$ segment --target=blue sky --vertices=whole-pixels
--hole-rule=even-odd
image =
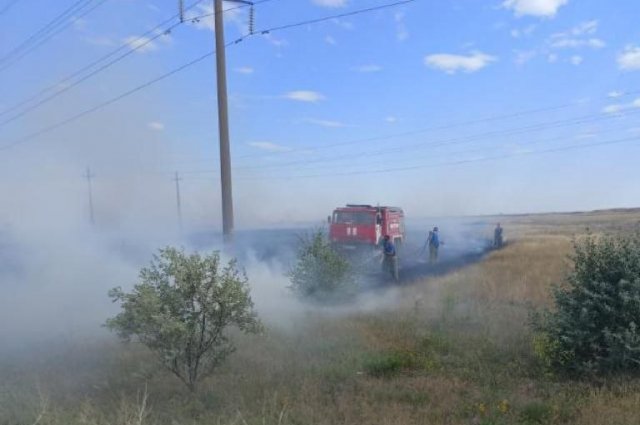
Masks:
[[[640,28],[637,24],[640,3],[633,1],[565,0],[417,1],[398,6],[251,37],[227,49],[228,79],[236,209],[239,228],[320,219],[334,207],[351,201],[401,205],[413,216],[431,216],[577,210],[639,205],[638,167],[640,130]],[[11,198],[20,186],[21,199],[44,190],[52,203],[57,202],[54,193],[74,193],[63,198],[66,205],[84,202],[82,171],[90,165],[96,174],[96,196],[105,223],[152,208],[168,220],[174,212],[171,175],[181,172],[186,217],[198,225],[218,226],[219,212],[215,63],[209,58],[165,80],[72,123],[0,153],[1,190]],[[12,122],[0,126],[0,145],[4,145],[116,96],[188,62],[214,48],[210,17],[191,22],[193,17],[211,13],[211,2],[204,1],[187,10],[188,21],[150,42],[138,36],[178,12],[175,0],[108,0],[84,17],[71,16],[69,28],[6,69],[1,69],[1,112],[124,44],[133,47],[148,43],[121,61]],[[255,6],[255,26],[257,30],[393,3],[375,0],[271,0]],[[0,55],[5,55],[74,2],[70,1],[21,0],[0,17]],[[247,7],[225,12],[227,41],[233,41],[247,32]]]

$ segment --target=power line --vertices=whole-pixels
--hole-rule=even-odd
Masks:
[[[56,36],[92,12],[106,2],[108,0],[102,0],[89,9],[85,11],[81,14],[70,19],[66,25],[60,27],[52,33],[46,38],[38,42],[27,50],[22,53],[17,57],[10,62],[0,67],[0,71],[2,71],[9,68],[20,61],[23,58],[39,48],[43,45],[47,43]]]
[[[143,48],[157,39],[168,34],[173,29],[182,24],[179,22],[171,26],[165,31],[143,41],[139,43],[132,43],[135,47],[116,58],[104,64],[90,73],[84,76],[73,83],[68,85],[63,85],[61,88],[50,95],[42,99],[18,113],[0,122],[0,126],[3,126],[20,118],[35,110],[66,92],[69,91],[78,85],[119,62],[139,50]],[[3,111],[0,115],[4,115],[7,111]]]
[[[77,0],[62,12],[56,16],[41,28],[33,34],[32,34],[25,40],[22,43],[15,47],[0,59],[0,63],[4,62],[14,54],[29,46],[32,42],[48,32],[49,31],[62,20],[64,20],[68,15],[73,13],[76,8],[80,7],[93,0]]]
[[[480,158],[453,161],[435,164],[426,164],[413,166],[399,167],[371,170],[365,170],[348,172],[323,174],[294,175],[282,176],[262,176],[258,178],[245,178],[240,180],[250,180],[283,179],[287,180],[296,179],[341,176],[347,176],[390,173],[417,170],[421,169],[434,168],[453,165],[460,165],[469,163],[482,162],[501,159],[549,153],[553,153],[590,148],[594,147],[634,142],[639,142],[640,138],[636,137],[617,139],[606,141],[586,144],[572,145],[556,148],[552,148],[543,150],[522,152],[510,154],[506,154]]]
[[[180,72],[185,69],[200,62],[213,55],[216,51],[211,51],[173,70],[121,94],[95,106],[85,110],[64,120],[44,128],[21,138],[17,139],[6,145],[0,146],[0,150],[6,150],[17,145],[22,144],[35,138],[64,126],[92,113],[104,108],[116,102],[169,77]],[[228,42],[227,47],[232,44]]]
[[[0,126],[5,125],[20,118],[68,91],[99,73],[109,68],[132,54],[148,45],[160,37],[168,35],[173,30],[185,22],[179,21],[165,28],[161,27],[181,16],[177,14],[148,31],[130,43],[125,43],[113,51],[75,72],[52,85],[47,87],[29,98],[16,104],[0,113],[1,117],[35,100],[55,88],[60,88],[50,95],[40,100],[16,114],[0,122]],[[103,61],[115,55],[128,47],[129,50],[95,69],[88,74],[83,76],[71,84],[64,84]],[[186,12],[205,0],[199,0],[183,10]],[[222,12],[226,12],[247,6],[243,5],[226,9]],[[205,16],[211,16],[208,14],[192,18],[187,21],[192,22]],[[272,0],[263,0],[255,4],[267,2]],[[153,33],[156,34],[152,37],[146,36]]]
[[[5,6],[0,9],[0,16],[1,16],[8,12],[11,8],[17,4],[20,0],[8,0],[8,1],[5,5]]]
[[[264,34],[272,32],[294,28],[307,25],[314,24],[340,18],[358,15],[373,12],[379,10],[396,7],[414,2],[417,0],[403,0],[395,2],[353,11],[340,14],[332,15],[320,18],[306,20],[300,22],[273,27],[262,31],[258,31],[258,33]]]
[[[575,117],[570,119],[539,123],[522,127],[517,127],[504,130],[496,130],[472,135],[442,139],[437,141],[418,142],[407,145],[380,149],[368,152],[362,152],[358,153],[358,158],[386,155],[393,153],[399,153],[415,149],[436,147],[467,143],[489,137],[514,135],[523,134],[571,125],[589,123],[603,120],[620,118],[618,115],[603,113]],[[333,162],[337,160],[349,160],[353,159],[353,154],[345,154],[336,156],[292,161],[283,163],[236,167],[236,169],[263,169],[289,167],[300,165],[307,165],[316,163]],[[383,140],[395,138],[399,136],[382,136],[375,140]],[[416,131],[401,133],[400,136],[404,136],[408,134],[416,134],[424,131]],[[640,113],[640,110],[626,112],[624,116]]]
[[[542,139],[536,139],[523,143],[519,143],[517,147],[527,146],[533,144],[539,144],[553,142],[567,139],[566,135],[557,137]],[[441,152],[440,156],[462,155],[477,152],[483,152],[488,148],[482,147],[479,148],[467,149],[451,152]],[[220,170],[199,170],[185,171],[184,174],[201,174],[218,172]],[[322,167],[315,167],[315,169],[319,169],[321,170],[335,168],[344,168],[345,164],[335,164]],[[619,128],[614,128],[606,131],[599,132],[600,135],[622,130]],[[360,159],[362,155],[355,156],[351,155],[347,158],[351,161]],[[440,157],[436,154],[430,153],[426,158],[432,159],[435,157]],[[425,155],[418,157],[412,154],[410,159],[416,159],[425,158]],[[251,167],[236,167],[236,170],[243,170],[251,169]],[[377,164],[389,165],[390,161],[388,159]],[[376,164],[369,161],[367,161],[365,165],[369,167]],[[487,147],[491,150],[499,149],[501,147]],[[407,160],[403,159],[396,162],[404,162]],[[310,168],[305,166],[304,170]],[[353,165],[352,161],[349,165]],[[308,165],[308,163],[302,165]]]
[[[582,104],[581,100],[557,105],[519,111],[514,113],[502,114],[476,119],[445,124],[423,128],[387,135],[362,138],[312,147],[304,147],[304,151],[315,151],[329,149],[338,147],[392,139],[398,137],[409,136],[434,131],[438,131],[484,123],[520,117],[543,112],[551,112]],[[288,155],[298,153],[296,149],[287,151],[270,152],[268,156],[281,155]],[[264,153],[256,153],[237,156],[238,159],[261,157],[266,156]],[[622,93],[619,97],[640,94],[640,90],[633,90]],[[603,97],[605,100],[608,96]]]
[[[198,63],[215,54],[215,50],[207,53],[170,71],[144,83],[117,96],[59,122],[48,126],[30,134],[14,140],[8,144],[0,146],[0,150],[6,150],[18,145],[25,143],[37,137],[55,130],[114,103],[133,94],[186,69]],[[405,0],[372,8],[362,9],[344,14],[339,14],[313,20],[305,21],[293,24],[265,29],[257,32],[263,34],[283,29],[287,29],[324,21],[345,16],[350,16],[400,5],[417,1],[415,0]],[[247,34],[235,40],[225,44],[225,48],[240,43],[254,34]]]
[[[584,103],[579,101],[564,104],[520,111],[515,113],[498,115],[476,119],[451,123],[384,135],[365,138],[360,138],[341,142],[310,147],[306,146],[302,149],[304,152],[317,151],[338,147],[387,140],[429,132],[477,124],[514,118],[542,112],[548,112],[582,104]],[[457,144],[484,138],[490,136],[501,136],[525,133],[529,131],[535,131],[575,124],[581,124],[600,120],[620,118],[632,113],[628,110],[624,115],[603,113],[570,118],[570,119],[548,122],[544,122],[533,125],[464,136],[445,139],[435,142],[424,143],[420,142],[419,146],[411,145],[410,148],[423,147],[437,147],[450,144]],[[325,162],[325,157],[314,160],[308,160],[266,165],[244,166],[234,167],[238,169],[251,169],[268,168],[295,165],[307,165],[311,162]],[[252,158],[261,158],[300,153],[301,150],[291,150],[235,156],[239,159]],[[401,151],[405,149],[396,147],[389,150],[382,150],[364,153],[366,155],[375,156],[393,151]],[[337,156],[326,159],[333,161],[338,160],[353,160],[353,154]],[[209,162],[210,158],[194,161],[181,161],[182,165],[197,162]],[[621,96],[627,96],[640,93],[640,90],[625,91]]]
[[[0,72],[18,61],[27,54],[48,41],[63,30],[67,28],[80,18],[94,10],[108,0],[101,0],[87,11],[80,16],[73,19],[65,24],[66,20],[75,14],[80,12],[86,7],[90,5],[94,0],[79,0],[75,2],[43,27],[20,44],[0,59]]]
[[[62,85],[79,75],[97,65],[101,62],[113,56],[124,49],[130,48],[131,44],[137,45],[144,42],[149,34],[153,34],[162,27],[174,20],[179,16],[175,15],[155,26],[135,39],[132,43],[124,43],[115,49],[103,56],[76,71],[53,84],[43,89],[34,95],[0,112],[0,116],[5,115],[34,100],[53,89]],[[203,1],[204,0],[200,0],[192,6]]]

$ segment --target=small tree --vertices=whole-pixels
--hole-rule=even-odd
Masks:
[[[228,329],[234,326],[245,332],[255,333],[260,331],[261,325],[254,311],[246,276],[238,271],[235,261],[231,261],[223,268],[218,251],[204,257],[196,253],[187,256],[183,251],[170,247],[161,250],[148,267],[141,270],[140,281],[129,294],[118,288],[114,288],[108,293],[114,302],[121,302],[122,311],[118,315],[108,320],[106,326],[117,333],[125,341],[134,337],[158,355],[160,362],[181,380],[191,391],[195,391],[198,382],[212,372],[235,348],[227,333]]]
[[[348,262],[332,249],[322,229],[318,229],[312,233],[301,238],[295,265],[289,271],[288,276],[291,281],[290,289],[301,297],[318,301],[340,301],[355,295],[357,288],[355,280]]]
[[[533,322],[539,332],[537,348],[549,366],[559,371],[576,374],[587,374],[619,371],[640,370],[640,234],[630,236],[606,237],[596,238],[590,235],[581,242],[574,242],[573,269],[566,279],[565,285],[554,288],[555,310],[545,312]]]

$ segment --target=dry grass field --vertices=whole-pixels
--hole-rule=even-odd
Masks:
[[[308,312],[287,325],[270,326],[266,334],[256,337],[238,337],[238,351],[193,397],[174,377],[156,367],[151,355],[135,343],[126,346],[106,337],[92,341],[70,341],[17,358],[0,360],[0,424],[113,425],[145,424],[188,425],[215,424],[581,424],[640,424],[640,379],[616,376],[600,382],[568,381],[549,374],[535,356],[529,321],[531,311],[550,305],[549,286],[561,282],[570,265],[571,239],[590,228],[593,232],[631,232],[640,220],[640,211],[607,211],[594,213],[501,217],[509,243],[501,250],[492,252],[482,261],[439,277],[429,278],[378,296],[392,298],[398,302],[380,302],[381,308],[334,314],[331,310]]]

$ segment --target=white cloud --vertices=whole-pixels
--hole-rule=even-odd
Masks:
[[[241,74],[249,75],[254,73],[254,68],[246,66],[244,67],[239,67],[235,69],[235,71]]]
[[[357,72],[364,73],[371,73],[380,72],[382,69],[382,67],[378,65],[374,64],[365,64],[367,65],[356,66],[358,67],[353,67],[352,70]]]
[[[588,34],[593,34],[597,31],[599,23],[597,20],[592,20],[590,21],[586,21],[581,23],[575,27],[571,29],[570,33],[576,36],[580,36]]]
[[[354,24],[351,22],[336,18],[331,20],[332,23],[345,30],[351,31],[355,28]]]
[[[592,130],[588,130],[588,131],[583,132],[576,135],[575,138],[577,140],[593,139],[598,137],[598,133],[597,132]]]
[[[554,17],[560,7],[568,3],[568,0],[505,0],[502,4],[503,7],[511,10],[518,16],[530,15],[540,17]]]
[[[636,70],[640,70],[640,47],[632,45],[629,45],[618,55],[617,60],[618,65],[620,69],[625,70],[631,71]]]
[[[583,61],[583,59],[581,56],[577,55],[573,55],[570,59],[570,63],[576,66],[580,65]]]
[[[312,0],[312,2],[316,5],[323,7],[332,8],[339,8],[344,7],[348,4],[347,0]]]
[[[394,18],[396,25],[396,39],[399,41],[403,41],[409,38],[409,33],[404,20],[405,16],[404,12],[395,12]]]
[[[135,36],[131,36],[124,39],[123,41],[128,45],[130,49],[134,49],[140,53],[145,53],[157,50],[158,48],[157,44],[154,43],[150,38],[146,37]]]
[[[171,31],[169,30],[164,31],[160,30],[153,31],[157,36],[156,40],[158,40],[163,43],[168,45],[172,44],[173,40],[171,35]]]
[[[620,91],[614,91],[616,90],[609,92],[607,95],[608,97],[613,98],[621,97],[624,93]]]
[[[620,104],[613,104],[605,106],[602,111],[605,113],[616,114],[622,112],[626,110],[640,108],[640,98],[636,98],[636,99],[628,103]]]
[[[88,21],[84,19],[80,18],[73,18],[72,23],[73,21],[73,26],[74,30],[79,31],[81,32],[86,30],[87,28]]]
[[[205,2],[197,5],[197,7],[191,9],[185,16],[186,20],[191,21],[192,25],[198,29],[215,31],[214,12],[213,2]],[[248,20],[247,15],[247,8],[227,8],[224,14],[225,22],[229,22],[234,24],[239,32],[243,35],[247,30],[247,24]]]
[[[447,54],[435,54],[429,55],[424,58],[424,62],[426,66],[440,70],[450,74],[454,74],[459,71],[467,72],[468,73],[475,72],[485,67],[492,62],[497,61],[496,57],[477,51],[475,51],[466,56],[465,55]]]
[[[397,122],[397,117],[393,116],[388,116],[384,118],[387,123],[393,123]]]
[[[566,31],[554,34],[549,38],[548,42],[551,48],[555,48],[559,49],[566,48],[572,48],[574,49],[586,47],[596,49],[604,48],[606,44],[602,39],[594,37],[586,37],[591,36],[597,32],[599,24],[597,20],[593,20],[583,22],[572,28]]]
[[[166,128],[165,127],[164,123],[157,121],[152,121],[147,124],[148,128],[155,131],[162,131]]]
[[[614,114],[612,113],[617,113],[623,110],[624,109],[624,105],[618,104],[611,104],[613,105],[608,105],[604,107],[602,111],[605,113]]]
[[[287,99],[297,101],[314,103],[325,99],[325,96],[320,93],[313,91],[301,90],[296,91],[292,91],[287,93],[282,96]]]
[[[515,62],[518,65],[523,65],[533,59],[537,54],[538,53],[534,50],[529,50],[525,51],[515,51],[516,55]]]
[[[531,24],[521,29],[513,29],[510,31],[510,35],[514,38],[526,37],[531,36],[537,27],[535,24]]]
[[[272,152],[289,152],[293,150],[286,146],[281,145],[274,143],[266,141],[257,141],[253,142],[250,142],[246,145],[262,150]]]
[[[581,39],[571,38],[561,38],[554,41],[550,44],[552,48],[575,48],[588,47],[598,49],[605,47],[606,43],[602,40],[598,38]]]
[[[342,128],[347,126],[347,125],[339,121],[330,120],[312,119],[306,119],[305,122],[316,125],[324,127],[333,128]]]
[[[263,34],[262,37],[271,44],[276,47],[282,47],[288,45],[288,41],[282,38],[279,38],[269,33],[266,34]]]
[[[325,40],[326,43],[332,45],[336,45],[337,43],[336,39],[334,37],[327,35],[324,40]]]
[[[580,49],[584,48],[599,49],[604,48],[607,44],[601,39],[593,36],[598,30],[598,20],[591,20],[582,22],[574,27],[562,32],[555,33],[546,39],[543,45],[531,50],[515,50],[516,55],[514,62],[519,65],[522,65],[529,61],[537,55],[546,56],[547,63],[555,63],[560,60],[560,56],[554,51],[563,49],[567,50],[572,49]],[[583,63],[584,55],[575,54],[564,59],[575,66]],[[532,32],[536,28],[533,26],[520,30],[512,30],[511,35],[516,38]]]

